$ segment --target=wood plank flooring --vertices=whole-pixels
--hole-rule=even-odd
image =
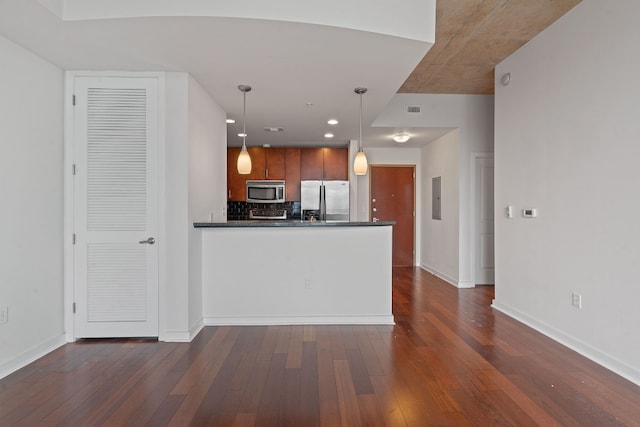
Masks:
[[[393,272],[393,307],[397,326],[300,326],[206,327],[192,343],[162,343],[140,340],[88,340],[66,345],[0,381],[0,426],[405,426],[640,426],[640,388],[560,345],[490,308],[493,287],[458,290],[418,268],[396,268]]]

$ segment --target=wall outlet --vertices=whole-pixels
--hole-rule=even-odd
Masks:
[[[581,294],[576,293],[572,293],[572,305],[577,308],[582,308],[582,299]]]
[[[312,289],[312,280],[310,279],[305,279],[305,285],[304,283],[305,289],[310,290]]]
[[[0,307],[0,324],[3,324],[8,322],[8,307]]]

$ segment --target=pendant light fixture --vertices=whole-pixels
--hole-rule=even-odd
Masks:
[[[360,107],[359,130],[359,140],[358,142],[359,146],[358,151],[355,157],[353,167],[354,173],[357,175],[366,175],[368,167],[367,160],[366,156],[363,150],[362,129],[362,95],[367,92],[367,88],[361,87],[354,88],[354,92],[360,96]]]
[[[239,174],[246,175],[251,173],[252,166],[251,159],[246,147],[246,93],[252,90],[251,86],[245,85],[239,85],[238,88],[243,94],[243,131],[241,135],[243,141],[241,151],[238,157],[237,162],[237,170]]]

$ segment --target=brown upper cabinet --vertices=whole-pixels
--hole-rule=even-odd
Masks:
[[[301,176],[301,180],[322,180],[323,172],[323,152],[321,147],[310,147],[308,148],[301,148],[300,162]]]
[[[227,174],[228,200],[233,201],[245,201],[246,195],[245,182],[247,175],[240,175],[237,170],[237,159],[241,149],[241,147],[227,147]]]
[[[348,180],[348,148],[326,147],[301,148],[301,180]]]
[[[286,201],[301,201],[301,149],[300,147],[287,147],[285,150],[285,170],[286,192]]]
[[[265,148],[265,179],[284,180],[286,175],[285,147],[282,147]]]
[[[348,148],[326,147],[323,150],[323,180],[348,180]]]
[[[227,175],[228,197],[229,201],[245,201],[246,180],[256,180],[269,179],[286,181],[286,201],[300,201],[300,180],[348,180],[348,149],[331,147],[274,147],[270,148],[256,147],[249,147],[248,151],[252,161],[252,170],[250,175],[241,175],[237,173],[236,161],[241,149],[240,147],[228,147],[227,156]]]
[[[263,180],[267,179],[276,180],[285,180],[285,149],[282,147],[267,148],[259,147],[250,147],[248,150],[252,163],[252,172],[245,178],[251,180]]]

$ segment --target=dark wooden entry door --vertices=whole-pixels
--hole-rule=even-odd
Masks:
[[[370,221],[395,221],[396,223],[393,228],[393,239],[392,262],[393,266],[414,266],[414,260],[415,178],[415,166],[376,166],[372,165],[370,171]]]

